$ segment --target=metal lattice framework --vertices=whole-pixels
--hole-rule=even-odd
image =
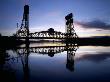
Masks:
[[[49,31],[42,31],[40,32],[30,33],[29,37],[38,38],[53,38],[54,39],[65,38],[65,33],[63,33],[55,31],[51,34]]]
[[[74,29],[73,18],[73,14],[71,13],[69,14],[65,17],[66,25],[66,37],[69,38],[78,38],[78,36],[75,31]]]
[[[20,39],[24,39],[28,37],[30,39],[59,39],[74,38],[74,39],[78,38],[78,37],[74,29],[73,20],[73,14],[72,13],[68,14],[65,18],[66,22],[66,33],[65,33],[54,31],[55,30],[50,28],[48,31],[44,31],[32,33],[29,32],[29,7],[30,6],[26,5],[24,6],[24,10],[22,22],[20,28],[19,27],[16,33],[16,37]]]
[[[26,54],[28,50],[29,53],[34,53],[45,54],[54,53],[55,54],[60,53],[64,51],[74,51],[75,52],[77,50],[78,46],[76,45],[72,45],[74,46],[68,46],[70,47],[64,46],[50,46],[36,47],[29,47],[29,49],[28,49],[25,47],[18,47],[17,49],[17,53],[22,54]]]
[[[19,37],[28,37],[29,35],[29,7],[30,6],[26,5],[24,6],[24,10],[22,22],[20,28],[17,27],[18,29],[16,33],[16,36]]]
[[[16,53],[17,51],[17,55],[18,53],[21,57],[22,59],[23,57],[22,61],[24,65],[27,63],[28,59],[29,53],[39,53],[37,54],[35,55],[41,55],[39,54],[45,55],[49,55],[47,56],[53,57],[54,55],[55,54],[60,53],[66,51],[67,51],[67,59],[66,68],[70,70],[71,71],[75,70],[74,69],[74,59],[75,53],[78,48],[78,46],[76,45],[72,45],[74,46],[49,46],[35,47],[31,47],[27,48],[25,47],[21,47],[17,48]]]

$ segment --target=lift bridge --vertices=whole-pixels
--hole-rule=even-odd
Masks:
[[[72,13],[68,14],[65,18],[66,24],[65,23],[66,27],[66,32],[64,33],[56,31],[55,32],[53,28],[48,29],[47,31],[43,31],[31,33],[29,30],[29,7],[30,6],[26,5],[24,6],[24,10],[22,22],[20,28],[19,28],[17,24],[18,31],[17,29],[15,36],[18,38],[16,39],[68,39],[66,40],[71,39],[73,39],[74,40],[78,38],[78,37],[74,29],[73,20],[73,14]]]

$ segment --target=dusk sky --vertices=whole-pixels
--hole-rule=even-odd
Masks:
[[[49,28],[53,28],[57,31],[65,32],[65,16],[70,13],[73,13],[74,15],[74,22],[75,30],[79,37],[99,36],[110,36],[110,0],[26,0],[0,0],[0,33],[3,35],[11,35],[16,32],[16,24],[19,23],[19,28],[20,26],[23,14],[23,8],[25,4],[29,4],[30,8],[30,13],[29,24],[30,32],[34,32],[46,30]]]

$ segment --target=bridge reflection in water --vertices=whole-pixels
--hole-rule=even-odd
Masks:
[[[31,46],[31,44],[27,43],[28,44],[24,44],[26,45],[24,46],[17,47],[16,51],[18,56],[22,59],[21,60],[23,66],[24,76],[24,80],[27,81],[28,81],[29,77],[29,70],[28,61],[28,57],[30,54],[31,53],[39,53],[35,55],[41,54],[42,55],[47,55],[51,57],[52,57],[56,54],[57,56],[57,53],[61,53],[62,52],[67,51],[67,57],[66,68],[71,71],[74,71],[74,59],[75,53],[78,48],[78,45],[76,44],[67,44],[69,43],[65,44],[54,45],[50,44],[52,45],[49,45],[45,46],[47,45],[43,46],[45,45],[35,46],[37,45]]]

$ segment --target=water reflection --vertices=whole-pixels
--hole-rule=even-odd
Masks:
[[[75,56],[75,60],[78,61],[89,60],[87,61],[98,62],[96,63],[100,62],[104,62],[102,61],[106,60],[110,58],[110,50],[109,52],[110,48],[110,47],[102,46],[82,46],[82,47],[78,49],[78,54],[79,55]]]
[[[54,57],[55,54],[60,53],[66,51],[67,51],[67,61],[66,68],[70,70],[71,71],[75,70],[74,69],[74,59],[75,53],[78,48],[78,45],[76,44],[67,44],[65,45],[67,46],[63,45],[58,46],[60,45],[54,46],[56,45],[52,46],[35,46],[35,44],[33,48],[33,46],[29,47],[30,44],[26,44],[26,46],[18,47],[16,50],[17,54],[21,56],[26,56],[24,57],[20,57],[23,58],[22,61],[24,72],[26,72],[26,75],[28,75],[27,72],[28,68],[29,70],[28,65],[28,57],[30,53],[36,53],[45,55],[48,54],[48,56],[53,57]],[[24,62],[23,60],[24,58]]]
[[[10,65],[10,63],[9,61],[7,65],[7,61],[11,60],[14,61],[14,59],[15,58],[11,57],[10,56],[6,51],[6,49],[2,48],[0,48],[0,81],[5,81],[10,80],[8,81],[15,82],[16,81],[15,74],[14,70],[10,67],[12,66],[8,66]]]
[[[16,52],[20,55],[26,56],[24,58],[24,62],[23,59],[22,60],[24,75],[24,81],[27,82],[29,81],[29,70],[28,61],[28,57],[30,53],[34,53],[45,54],[43,55],[48,54],[48,56],[53,57],[56,53],[60,53],[64,51],[67,51],[67,61],[66,68],[70,70],[70,71],[74,71],[74,59],[75,53],[78,47],[77,44],[72,45],[74,44],[68,44],[70,45],[66,44],[66,46],[43,46],[37,47],[39,46],[34,47],[36,46],[32,47],[33,46],[29,47],[30,44],[28,42],[28,45],[27,43],[25,47],[21,47],[17,48]],[[22,58],[24,57],[20,57]]]
[[[86,60],[98,63],[100,62],[104,62],[102,61],[106,60],[110,58],[110,53],[102,53],[98,54],[86,54],[78,58],[75,59],[81,61]]]
[[[66,68],[71,71],[75,70],[74,69],[74,59],[75,53],[78,47],[75,43],[75,45],[66,44],[66,47],[65,45],[61,45],[47,46],[49,45],[45,46],[44,45],[42,46],[32,46],[33,44],[32,45],[28,42],[24,45],[26,46],[15,47],[17,48],[12,50],[15,51],[17,53],[17,57],[12,58],[10,57],[11,58],[7,57],[10,56],[6,53],[6,49],[1,49],[0,47],[1,51],[0,49],[1,52],[0,57],[0,69],[5,69],[4,68],[5,62],[9,61],[10,59],[17,59],[19,57],[21,60],[22,65],[24,74],[23,77],[24,75],[24,80],[22,81],[27,82],[29,81],[29,74],[30,76],[29,71],[28,60],[29,60],[28,58],[31,52],[32,53],[37,53],[45,55],[49,54],[48,55],[48,56],[53,57],[54,57],[55,54],[60,53],[66,51],[67,51],[67,61]],[[5,60],[8,58],[9,60]],[[4,70],[0,70],[2,71]]]
[[[18,82],[33,82],[33,80],[38,81],[55,81],[53,80],[59,81],[63,81],[65,80],[66,82],[71,81],[77,81],[82,80],[79,82],[85,81],[89,81],[89,79],[93,79],[91,80],[96,81],[100,79],[101,76],[102,78],[102,80],[106,81],[106,79],[110,80],[108,78],[110,74],[110,73],[108,70],[110,67],[109,62],[108,62],[110,59],[110,53],[109,51],[110,47],[98,47],[84,46],[77,48],[79,47],[75,44],[69,44],[63,45],[65,44],[51,45],[45,45],[41,46],[34,44],[33,44],[27,43],[29,44],[24,44],[26,45],[16,47],[16,49],[7,50],[7,49],[0,48],[0,75],[5,74],[5,76],[2,76],[2,80],[0,77],[0,81],[5,81],[5,78],[9,78],[8,77],[10,74],[9,81],[13,82],[17,81]],[[15,62],[15,61],[19,63],[21,62],[22,64],[22,66],[16,63],[13,65],[12,61]],[[16,70],[20,73],[16,73],[15,69],[19,69],[17,68],[18,66],[20,70]],[[45,60],[49,62],[50,60],[51,64],[48,64]],[[41,56],[42,58],[44,55],[45,59],[40,59]],[[99,64],[100,62],[100,65],[95,65],[94,62]],[[103,68],[105,67],[108,72],[106,72]],[[99,74],[97,79],[95,78],[97,75],[97,73]],[[62,63],[57,60],[63,61]],[[102,64],[106,62],[108,64]],[[8,69],[7,71],[7,67],[10,67]],[[40,57],[37,56],[38,55],[40,55]],[[97,70],[99,71],[96,72],[96,69]],[[22,72],[23,70],[23,74],[22,76]],[[104,75],[106,76],[108,77],[104,77]],[[66,60],[65,63],[64,60],[65,60]],[[57,64],[55,63],[56,61],[57,63]],[[64,64],[65,68],[63,66]],[[83,75],[84,73],[85,75],[85,76]],[[36,56],[32,56],[35,55],[36,55]],[[86,68],[83,67],[85,66]],[[77,54],[76,52],[77,50]],[[51,57],[51,61],[50,59]],[[101,70],[101,74],[100,72]],[[12,51],[14,52],[11,52]],[[47,57],[49,58],[46,58]],[[52,59],[53,58],[55,59]],[[45,66],[42,66],[43,65]],[[12,69],[11,67],[12,66]],[[107,67],[109,68],[106,68]],[[93,75],[95,76],[92,76]],[[51,77],[52,76],[54,77]]]

